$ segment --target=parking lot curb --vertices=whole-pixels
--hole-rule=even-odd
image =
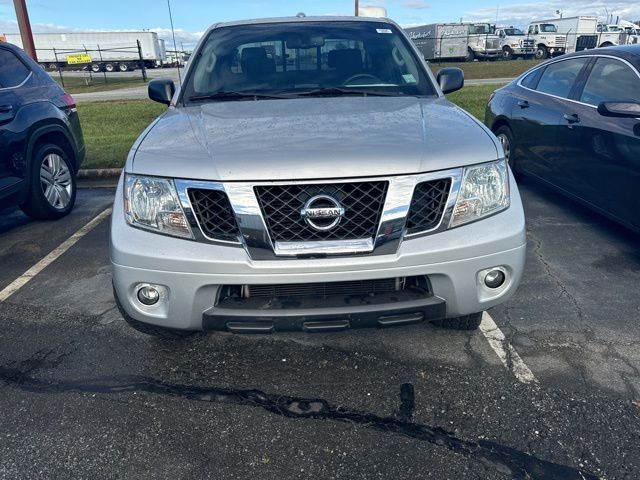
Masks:
[[[112,178],[119,177],[122,170],[121,168],[110,168],[106,169],[79,169],[77,177],[83,179],[95,179]]]

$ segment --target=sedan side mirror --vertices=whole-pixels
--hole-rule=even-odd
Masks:
[[[624,101],[606,101],[599,104],[597,109],[599,114],[603,116],[611,117],[640,118],[640,102]]]
[[[463,71],[459,68],[444,68],[439,70],[437,74],[437,81],[440,87],[445,94],[453,92],[461,89],[464,85],[464,75]]]
[[[151,100],[167,105],[169,105],[173,96],[175,92],[175,85],[173,81],[169,79],[155,79],[150,81],[148,85],[148,95]]]

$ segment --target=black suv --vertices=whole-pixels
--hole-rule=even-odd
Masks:
[[[85,155],[84,141],[76,107],[73,98],[57,85],[41,67],[18,48],[10,44],[0,42],[0,206],[18,205],[28,215],[37,219],[57,219],[67,214],[73,209],[76,193],[76,175]]]

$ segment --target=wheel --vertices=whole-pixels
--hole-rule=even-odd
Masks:
[[[548,50],[546,46],[542,45],[541,45],[539,46],[538,46],[534,54],[535,58],[539,60],[548,58]]]
[[[129,316],[122,307],[114,288],[114,297],[117,307],[123,318],[130,327],[141,333],[161,339],[168,340],[177,340],[184,339],[195,334],[197,332],[191,331],[170,329],[157,326],[138,321]]]
[[[104,66],[105,71],[108,72],[112,72],[116,69],[115,68],[114,64],[110,63],[106,63]]]
[[[503,59],[506,60],[512,60],[514,56],[513,51],[510,47],[504,47],[503,50]]]
[[[600,48],[610,47],[614,45],[610,42],[604,42],[601,46],[600,44]]]
[[[97,73],[99,73],[101,70],[101,66],[100,64],[94,63],[95,64],[91,64],[90,68],[92,72]]]
[[[29,182],[29,199],[20,206],[25,213],[35,219],[50,220],[60,218],[70,213],[74,206],[76,195],[76,183],[75,174],[70,159],[69,154],[55,144],[43,144],[37,148],[33,158]]]
[[[58,67],[56,63],[50,63],[47,65],[47,69],[51,71],[57,70],[57,66]]]
[[[503,148],[505,154],[505,158],[507,161],[512,171],[515,171],[515,165],[513,156],[514,144],[514,138],[513,134],[511,130],[508,126],[504,125],[498,128],[494,133],[499,140]]]
[[[129,65],[126,63],[119,63],[118,68],[120,72],[126,72],[130,70]]]
[[[459,317],[436,320],[432,321],[431,323],[441,328],[459,330],[475,330],[479,328],[482,318],[482,312]]]
[[[472,49],[468,47],[467,56],[465,57],[465,61],[470,62],[471,62],[475,59],[475,55]]]

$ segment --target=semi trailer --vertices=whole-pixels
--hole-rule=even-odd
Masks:
[[[154,68],[162,65],[166,58],[166,54],[156,32],[139,31],[137,32],[81,32],[59,33],[37,33],[33,35],[38,61],[44,68],[52,70],[72,66],[88,66],[93,72],[106,71],[128,71],[140,67],[143,61],[145,68]],[[20,34],[3,34],[6,41],[22,48],[22,42]]]

